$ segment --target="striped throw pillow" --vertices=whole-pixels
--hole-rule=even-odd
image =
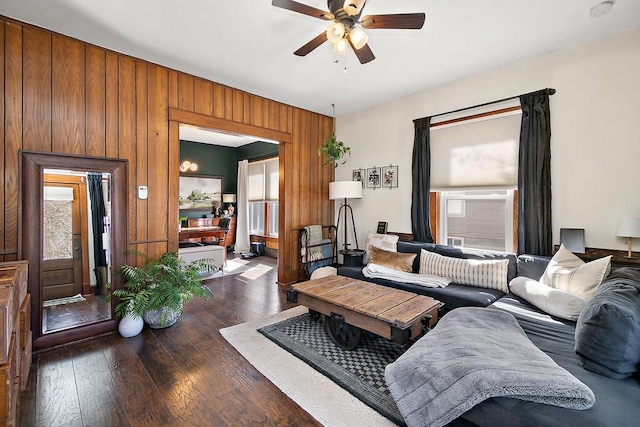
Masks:
[[[482,260],[466,259],[447,257],[422,249],[420,260],[420,274],[431,274],[448,278],[454,283],[498,290],[508,293],[507,280],[508,260]]]

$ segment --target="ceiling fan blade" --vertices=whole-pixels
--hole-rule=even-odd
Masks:
[[[361,24],[364,28],[371,29],[421,29],[424,24],[426,16],[424,13],[408,13],[404,14],[369,15],[367,15],[361,19]]]
[[[329,12],[320,10],[292,0],[272,0],[272,5],[278,7],[296,12],[317,18],[325,20],[333,20],[334,16]]]
[[[365,64],[375,59],[375,56],[367,43],[361,49],[356,49],[350,39],[348,39],[349,43],[351,46],[354,52],[358,58],[361,64]]]
[[[323,32],[294,52],[295,55],[300,56],[305,56],[315,49],[328,40],[327,37],[326,32]]]

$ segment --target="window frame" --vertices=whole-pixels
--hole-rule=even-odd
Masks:
[[[267,199],[266,192],[266,175],[265,170],[267,161],[272,161],[277,158],[279,163],[279,156],[261,159],[249,163],[262,163],[263,170],[262,181],[262,200],[255,200],[247,202],[250,204],[263,204],[263,231],[250,229],[249,232],[250,236],[262,237],[270,239],[277,240],[279,235],[278,228],[274,231],[270,229],[270,208],[272,204],[277,203],[279,204],[279,199]],[[249,220],[250,228],[252,224],[252,211],[250,208],[249,212],[250,216]],[[279,214],[279,209],[277,211]]]
[[[446,213],[447,202],[452,199],[457,200],[505,200],[506,209],[505,212],[505,246],[501,251],[508,252],[516,252],[517,246],[517,190],[493,189],[499,191],[506,191],[506,195],[448,195],[449,192],[439,192],[439,206],[434,207],[440,211],[439,217],[440,221],[438,224],[439,235],[435,241],[448,242],[448,238],[462,238],[464,243],[464,238],[459,236],[450,236],[446,235],[448,227],[448,216]],[[469,190],[462,191],[491,191],[492,189],[481,189]],[[469,248],[485,250],[486,249],[469,247]],[[513,237],[509,240],[508,238],[509,234]],[[460,216],[453,216],[454,218]]]
[[[443,244],[441,237],[441,222],[442,216],[440,207],[441,205],[441,191],[431,191],[429,197],[430,223],[433,240],[435,244]],[[431,124],[430,128],[487,117],[519,110],[522,110],[521,106],[517,105],[465,116],[463,117],[458,117]],[[512,210],[513,214],[512,233],[513,252],[517,254],[518,218],[518,189],[513,190],[513,203]]]

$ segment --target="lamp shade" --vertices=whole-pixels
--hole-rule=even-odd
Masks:
[[[236,201],[236,195],[234,194],[224,194],[222,198],[223,203],[235,203]]]
[[[617,236],[622,237],[640,237],[640,218],[623,217],[619,219],[617,229]]]
[[[351,31],[349,36],[351,41],[356,49],[360,49],[365,45],[367,44],[368,38],[367,34],[362,30],[359,28],[353,28]]]
[[[336,22],[326,31],[326,35],[328,40],[332,43],[336,43],[344,37],[346,29],[344,25],[340,22]]]
[[[329,200],[344,199],[358,199],[362,198],[362,183],[359,181],[337,181],[329,183]]]

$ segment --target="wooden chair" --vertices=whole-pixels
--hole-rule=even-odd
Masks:
[[[230,219],[225,217],[219,218],[218,226],[220,229],[220,233],[218,237],[219,245],[225,247],[225,250],[229,245],[226,238],[229,236],[230,223]]]

